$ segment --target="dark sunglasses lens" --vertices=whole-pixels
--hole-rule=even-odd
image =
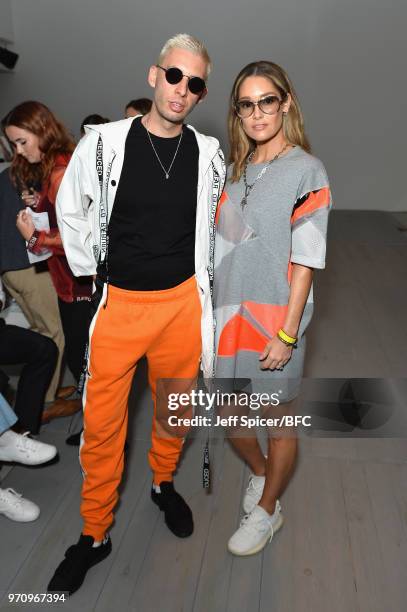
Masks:
[[[195,94],[199,94],[203,92],[206,86],[205,81],[202,79],[198,77],[192,77],[189,81],[188,86],[191,93]]]
[[[171,84],[175,84],[179,83],[182,79],[183,78],[183,74],[181,70],[177,68],[170,68],[166,70],[166,78],[167,82]]]

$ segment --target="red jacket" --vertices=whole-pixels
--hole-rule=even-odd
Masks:
[[[28,242],[28,248],[34,253],[39,254],[45,249],[51,250],[53,254],[47,261],[52,280],[58,296],[62,301],[69,302],[84,299],[90,299],[92,291],[92,277],[75,277],[72,273],[66,258],[57,224],[55,208],[56,196],[65,171],[71,156],[67,154],[58,154],[49,178],[42,188],[36,212],[48,212],[50,231],[35,231],[32,237]]]

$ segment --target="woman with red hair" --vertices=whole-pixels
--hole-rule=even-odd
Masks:
[[[77,382],[80,377],[87,338],[90,315],[90,302],[93,280],[89,277],[74,278],[67,262],[56,220],[55,205],[57,192],[75,145],[66,129],[46,106],[36,101],[27,101],[15,107],[6,117],[3,122],[5,132],[15,151],[10,171],[13,182],[22,195],[23,201],[37,212],[47,212],[50,231],[40,231],[36,229],[30,212],[23,208],[17,215],[17,227],[27,242],[27,249],[35,254],[40,254],[47,250],[53,252],[47,261],[52,280],[58,296],[58,303],[65,339],[65,351],[67,363]],[[47,412],[43,416],[47,420]]]

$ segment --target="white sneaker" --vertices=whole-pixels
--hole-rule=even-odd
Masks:
[[[55,457],[57,453],[57,447],[32,439],[28,437],[30,431],[23,434],[18,434],[11,430],[8,430],[0,436],[0,460],[5,461],[13,461],[27,465],[38,465],[47,462]]]
[[[268,542],[272,539],[274,534],[280,529],[283,523],[283,516],[281,513],[281,505],[277,499],[273,515],[268,514],[261,506],[256,505],[250,514],[244,516],[237,531],[233,534],[228,543],[228,550],[235,555],[241,556],[252,555],[262,550]]]
[[[245,514],[250,514],[254,508],[259,502],[262,496],[265,483],[265,476],[257,476],[253,474],[249,477],[248,485],[243,499],[242,506]]]
[[[28,522],[36,520],[40,513],[39,507],[34,503],[24,498],[14,490],[12,488],[4,489],[0,489],[0,514],[4,514],[9,519],[20,522]]]

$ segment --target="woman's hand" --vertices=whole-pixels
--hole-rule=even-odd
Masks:
[[[33,190],[24,190],[21,195],[21,198],[26,206],[28,206],[34,209],[36,209],[37,206],[40,200],[40,194],[37,192]]]
[[[261,363],[260,368],[264,370],[268,369],[272,370],[277,369],[282,370],[285,364],[290,360],[293,348],[285,345],[276,335],[266,346],[262,354],[260,355],[259,360]]]
[[[19,231],[26,241],[29,241],[35,230],[35,227],[30,214],[25,211],[26,210],[21,210],[17,216],[17,220],[16,224]]]

